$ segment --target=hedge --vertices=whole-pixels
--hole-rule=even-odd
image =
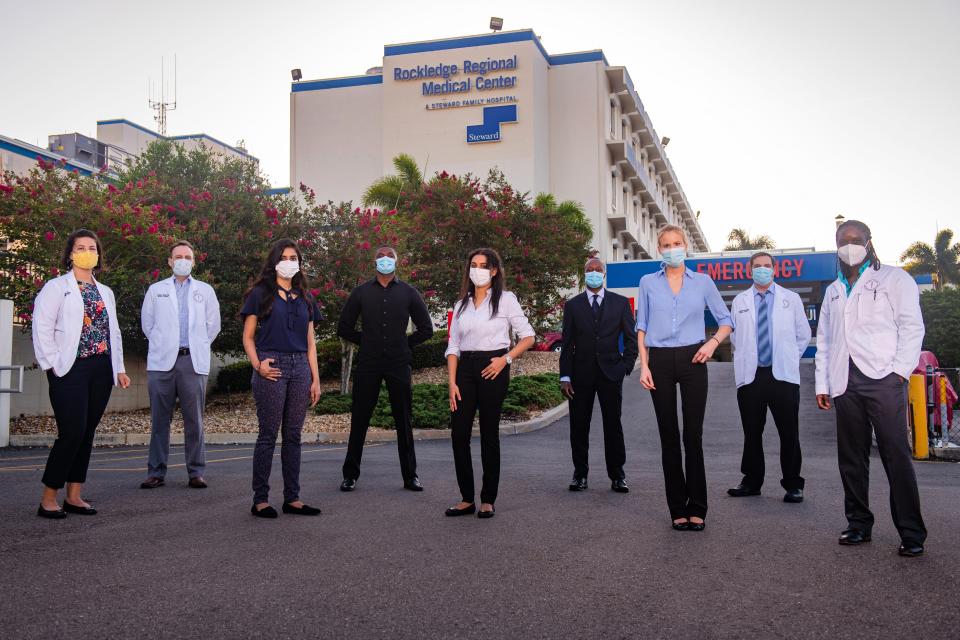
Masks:
[[[960,367],[960,288],[947,288],[941,291],[926,291],[919,297],[925,326],[925,336],[923,342],[923,348],[935,354],[941,367]]]
[[[559,387],[557,375],[552,372],[528,376],[519,376],[511,379],[503,409],[503,416],[507,418],[524,418],[530,411],[551,408],[562,403],[564,399]],[[450,415],[447,386],[443,384],[425,384],[413,384],[413,408],[412,423],[414,428],[423,429],[449,428]],[[387,390],[383,385],[371,422],[372,426],[391,429],[395,426],[392,418]],[[350,412],[350,396],[331,394],[324,397],[315,409],[318,414],[345,413]]]

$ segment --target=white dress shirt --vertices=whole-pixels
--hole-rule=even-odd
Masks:
[[[848,296],[844,284],[838,279],[827,288],[821,308],[817,334],[816,375],[816,393],[836,397],[846,392],[850,360],[869,378],[880,380],[894,372],[907,380],[918,363],[924,332],[924,327],[919,301],[919,290],[913,278],[900,268],[882,265],[878,271],[868,267],[859,277]]]
[[[177,289],[175,278],[171,277],[150,285],[142,304],[141,327],[149,342],[147,371],[169,371],[175,366],[181,344],[181,330],[180,323],[183,316]],[[186,300],[188,305],[187,322],[187,333],[192,363],[195,373],[208,376],[210,368],[210,345],[221,330],[221,319],[219,303],[214,290],[209,284],[191,278]]]
[[[460,303],[455,306],[449,333],[448,346],[444,356],[454,355],[459,356],[464,351],[492,351],[509,348],[511,330],[521,339],[534,336],[535,332],[526,317],[516,297],[512,292],[504,291],[499,302],[497,314],[491,318],[490,300],[491,296],[490,291],[478,307],[474,304],[472,299],[468,300],[462,314],[459,313]]]
[[[51,280],[45,284],[35,299],[32,323],[32,339],[37,362],[43,371],[51,369],[57,377],[62,377],[70,371],[77,358],[80,338],[84,322],[84,304],[75,275],[72,271]],[[110,353],[114,384],[118,384],[117,375],[125,372],[123,358],[122,335],[119,328],[114,294],[110,288],[94,279],[94,283],[98,290],[107,310],[110,337]]]
[[[797,293],[773,283],[767,290],[767,295],[773,295],[770,319],[770,332],[772,351],[772,373],[775,379],[796,384],[800,383],[799,362],[811,339],[811,330],[801,298]],[[734,348],[734,362],[736,387],[743,386],[754,382],[758,361],[756,287],[752,286],[734,297],[731,312],[734,328],[731,338]]]
[[[585,292],[587,296],[587,300],[592,312],[592,308],[595,298],[599,304],[602,306],[606,289],[602,286],[596,294],[588,289]],[[560,382],[571,382],[571,378],[568,376],[560,376]]]

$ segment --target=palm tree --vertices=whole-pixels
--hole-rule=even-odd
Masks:
[[[747,230],[740,228],[733,228],[728,236],[728,242],[724,249],[726,251],[766,250],[770,250],[776,247],[775,243],[772,238],[766,235],[760,235],[751,238]]]
[[[393,158],[393,164],[397,173],[393,175],[383,177],[373,182],[363,195],[362,202],[365,207],[377,207],[383,209],[395,209],[399,202],[401,192],[421,189],[423,184],[423,175],[414,158],[407,154],[402,153]]]
[[[923,274],[934,274],[934,285],[937,290],[941,290],[944,285],[949,283],[960,284],[960,243],[950,244],[953,238],[953,231],[949,229],[943,229],[937,233],[933,247],[921,241],[915,242],[908,247],[900,257],[900,262],[905,262],[904,266],[905,270],[914,275]]]

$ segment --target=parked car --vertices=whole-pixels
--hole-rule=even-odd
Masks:
[[[533,348],[534,351],[546,351],[561,352],[561,340],[562,336],[561,332],[551,331],[544,334],[535,345]]]

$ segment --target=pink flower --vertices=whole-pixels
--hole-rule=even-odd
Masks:
[[[151,234],[157,234],[159,230],[159,224],[155,223],[148,228],[148,232]]]
[[[154,269],[151,273],[151,277],[155,280],[159,278],[160,270],[158,269]]]
[[[361,246],[361,248],[365,250],[369,250],[371,247],[370,242],[368,241],[364,241]]]
[[[313,297],[317,297],[320,293],[320,289],[316,288],[312,288],[311,290],[311,294]]]
[[[198,261],[202,263],[206,260],[208,254],[205,251],[204,253],[200,253],[198,257]]]
[[[45,233],[45,237],[47,241],[52,241],[56,238],[56,234],[52,231],[48,231]]]
[[[116,187],[112,184],[108,184],[108,191],[111,193],[117,193],[118,191]]]

